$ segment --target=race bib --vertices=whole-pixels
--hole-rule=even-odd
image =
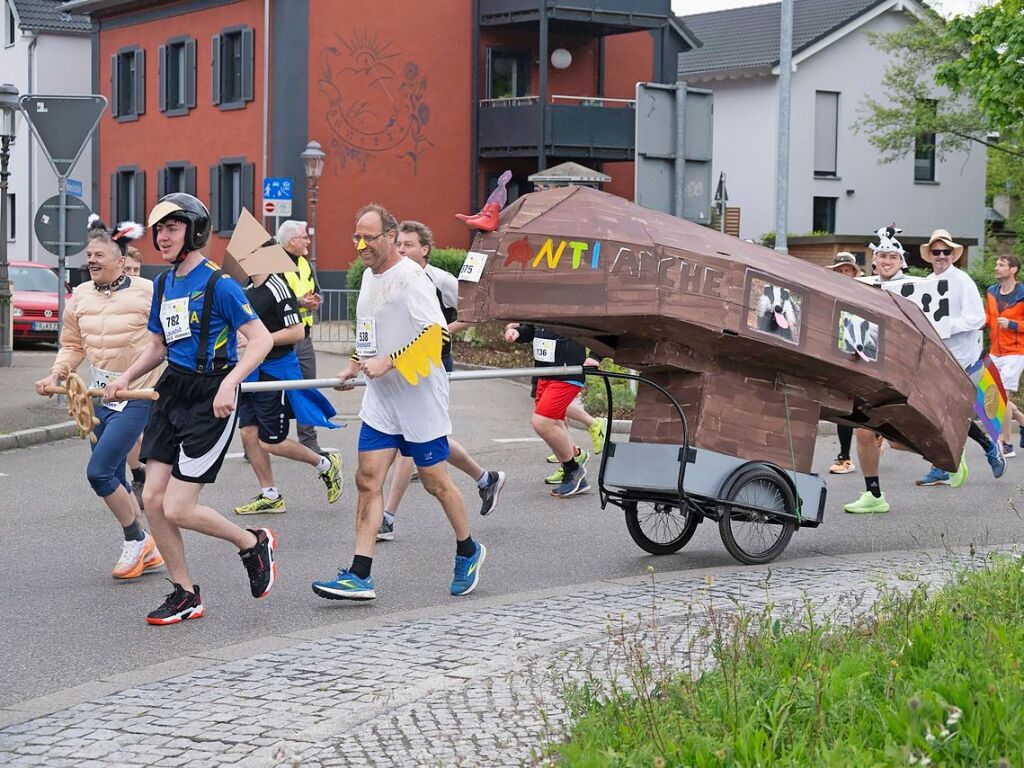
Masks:
[[[160,311],[160,318],[164,333],[166,344],[190,337],[191,331],[188,315],[188,297],[183,297],[179,299],[171,299],[163,301]]]
[[[533,352],[535,361],[553,363],[555,360],[555,354],[557,341],[553,339],[544,339],[535,337],[533,341]]]
[[[375,320],[372,316],[367,318],[357,318],[356,325],[356,351],[360,358],[367,358],[377,356],[377,345],[375,327]]]
[[[109,384],[117,379],[122,373],[108,371],[99,368],[90,364],[91,378],[90,389],[103,389]],[[116,401],[112,402],[103,402],[102,406],[117,412],[122,412],[127,405],[127,401]]]
[[[467,255],[459,274],[458,279],[463,281],[479,283],[480,279],[487,260],[487,254],[470,251]]]

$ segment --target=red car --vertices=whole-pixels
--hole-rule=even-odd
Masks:
[[[9,278],[12,284],[13,298],[13,335],[15,341],[44,342],[56,342],[58,331],[58,276],[54,271],[45,265],[33,262],[13,261],[9,263]]]

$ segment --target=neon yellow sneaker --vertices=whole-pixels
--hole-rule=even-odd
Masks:
[[[962,487],[966,481],[968,476],[968,467],[965,458],[965,452],[963,451],[957,471],[949,475],[949,483],[951,487],[956,488]]]
[[[564,470],[560,466],[553,474],[545,478],[544,483],[550,485],[562,485],[564,478]],[[581,466],[585,466],[591,455],[584,449],[577,447],[576,448],[577,453],[575,457],[577,462]],[[557,463],[557,456],[555,460]]]
[[[277,499],[271,499],[261,494],[257,496],[249,503],[235,508],[234,510],[235,514],[240,515],[275,514],[286,512],[286,506],[282,495],[279,495]]]
[[[543,483],[550,485],[561,485],[563,480],[564,472],[563,468],[559,467],[553,474],[545,478]]]
[[[876,497],[869,491],[865,491],[857,500],[844,506],[844,511],[850,514],[878,514],[890,512],[890,506],[885,499],[884,492],[880,497]]]
[[[560,464],[560,462],[555,454],[551,454],[546,458],[546,462],[550,464]],[[579,446],[575,446],[575,448],[578,452],[580,450]]]
[[[326,486],[328,503],[333,504],[341,496],[344,485],[344,479],[342,474],[343,468],[343,463],[340,454],[334,453],[330,453],[327,457],[330,464],[329,468],[319,473],[319,476]]]
[[[593,450],[594,454],[600,454],[603,450],[605,443],[608,423],[606,418],[595,418],[593,422],[588,429],[592,438]]]

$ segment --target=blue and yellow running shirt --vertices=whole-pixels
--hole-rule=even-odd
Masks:
[[[205,259],[184,276],[178,276],[173,269],[165,279],[162,305],[155,289],[147,328],[153,333],[163,335],[168,348],[167,359],[170,364],[188,370],[195,370],[206,289],[211,275],[218,267]],[[237,364],[237,328],[258,317],[248,303],[240,285],[225,273],[214,284],[214,303],[211,317],[207,350],[208,370],[218,370]]]

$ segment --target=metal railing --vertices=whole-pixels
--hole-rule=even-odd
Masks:
[[[354,321],[355,307],[359,291],[355,289],[321,289],[321,305],[314,318],[314,323],[310,337],[319,350],[344,352],[354,344]]]
[[[625,108],[635,107],[635,100],[581,95],[573,95],[551,94],[549,98],[552,104],[559,102],[572,102],[579,106],[603,107],[610,106]],[[539,103],[540,99],[539,95],[526,95],[524,96],[483,99],[479,100],[479,106],[491,108],[530,105]]]

